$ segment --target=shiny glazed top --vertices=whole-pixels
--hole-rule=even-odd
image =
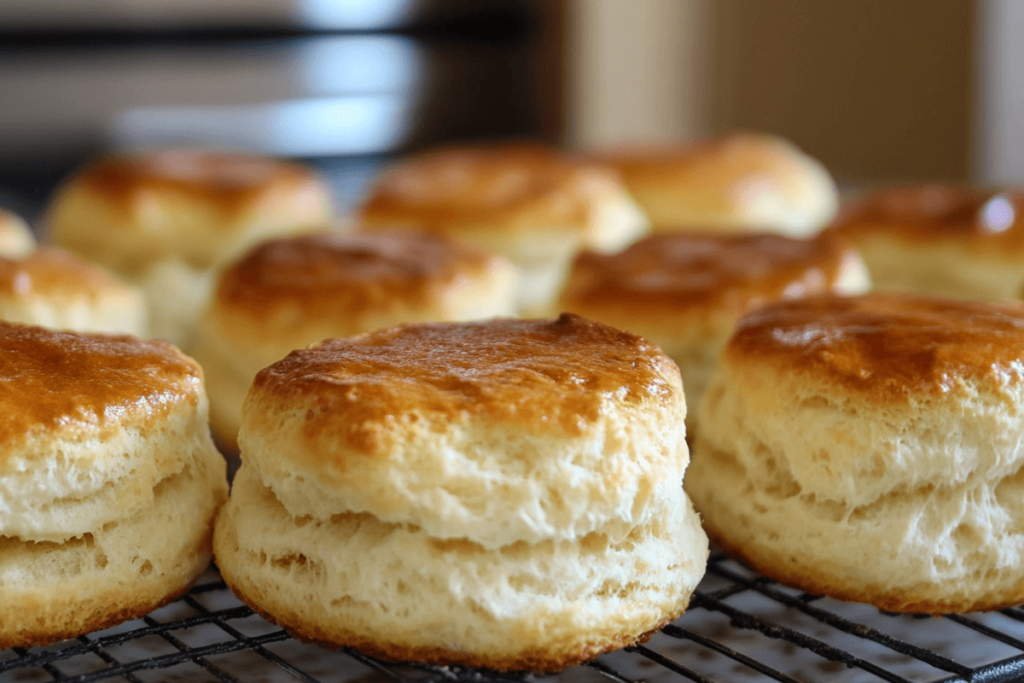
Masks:
[[[617,189],[621,187],[615,172],[541,146],[524,144],[441,149],[404,162],[385,173],[373,189],[358,218],[367,227],[395,225],[439,231],[484,225],[496,229],[526,214],[555,224],[578,223],[582,229],[590,218],[593,192],[607,185]]]
[[[771,176],[788,174],[800,152],[788,142],[775,136],[745,132],[738,132],[704,140],[689,145],[626,148],[600,155],[601,160],[617,168],[630,186],[672,184],[694,171],[714,166],[724,186],[740,181],[750,182],[760,175]],[[707,173],[700,173],[701,180],[707,180]]]
[[[21,258],[8,258],[0,255],[0,296],[18,297],[53,296],[96,299],[106,294],[119,294],[129,292],[128,287],[109,275],[100,268],[58,249],[40,248]]]
[[[956,239],[971,242],[1024,246],[1024,192],[1000,192],[967,186],[947,185],[924,185],[890,188],[871,193],[845,207],[830,228],[853,239],[868,235],[891,235],[914,240]]]
[[[988,381],[994,387],[1024,382],[1024,306],[1016,304],[997,304],[888,293],[877,293],[856,297],[820,296],[771,304],[741,318],[724,354],[731,365],[766,362],[781,372],[800,372],[830,383],[836,383],[880,401],[955,392],[961,379]]]
[[[111,205],[121,205],[130,210],[149,193],[171,193],[191,196],[227,212],[244,209],[253,198],[273,186],[300,186],[317,182],[312,172],[299,166],[272,159],[235,153],[200,150],[167,150],[132,156],[114,156],[99,160],[82,170],[74,181],[82,187],[103,196]]]
[[[494,422],[510,424],[527,432],[581,434],[608,409],[627,404],[679,404],[682,409],[682,390],[677,367],[656,347],[637,336],[566,313],[556,320],[499,319],[483,322],[406,325],[333,341],[295,352],[258,373],[244,407],[243,430],[260,427],[253,421],[272,421],[284,411],[306,410],[305,429],[310,436],[330,433],[355,451],[371,454],[387,452],[392,444],[380,442],[380,427],[396,421],[411,425],[424,416],[445,422],[471,416]]]
[[[326,306],[347,311],[367,311],[395,305],[426,305],[463,278],[474,280],[500,264],[499,258],[441,235],[412,232],[389,231],[362,235],[317,234],[267,241],[251,250],[222,275],[216,293],[217,305],[259,317],[277,303],[316,311]]]
[[[854,249],[842,239],[823,235],[814,239],[804,240],[769,234],[747,234],[735,235],[688,233],[666,233],[649,237],[614,255],[585,252],[577,256],[561,306],[570,309],[576,305],[582,309],[612,307],[634,310],[648,307],[667,312],[687,311],[698,308],[719,308],[742,310],[760,301],[797,297],[829,291],[838,284],[845,268],[859,259]]]
[[[202,372],[197,364],[166,342],[138,340],[132,337],[70,333],[0,322],[0,427],[0,470],[4,465],[6,449],[31,436],[45,436],[72,440],[101,437],[129,425],[143,429],[165,416],[173,407],[186,401],[197,405],[202,392]]]

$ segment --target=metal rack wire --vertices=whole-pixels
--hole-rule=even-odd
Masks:
[[[767,580],[717,552],[688,612],[644,644],[603,656],[555,676],[498,673],[471,669],[382,662],[349,650],[332,651],[296,642],[286,632],[260,618],[235,598],[212,568],[186,596],[140,620],[44,648],[0,650],[0,681],[176,681],[273,682],[282,681],[368,683],[395,681],[414,683],[486,683],[490,681],[544,680],[553,683],[585,683],[610,680],[620,683],[781,681],[785,683],[887,681],[895,683],[953,682],[990,683],[1024,680],[1024,609],[1013,608],[990,614],[950,615],[941,618],[888,614],[869,607],[808,595]]]

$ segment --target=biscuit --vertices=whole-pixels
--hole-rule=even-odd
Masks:
[[[83,332],[121,333],[144,337],[147,333],[145,300],[137,290],[119,281],[99,267],[58,249],[40,248],[22,257],[6,257],[0,254],[0,320],[45,326],[49,328]]]
[[[626,149],[601,155],[599,159],[619,170],[628,188],[649,218],[655,232],[697,229],[727,231],[763,230],[798,237],[814,234],[832,219],[839,205],[837,187],[824,166],[784,139],[766,134],[736,133],[691,145],[644,149]]]
[[[59,641],[143,615],[182,593],[205,569],[210,559],[213,516],[226,496],[225,465],[209,438],[201,369],[165,342],[144,342],[134,338],[59,332],[0,322],[0,411],[5,417],[0,423],[0,648],[25,647]]]
[[[220,275],[215,292],[201,320],[193,355],[204,368],[211,405],[211,423],[221,443],[231,449],[237,435],[243,400],[257,372],[294,350],[335,337],[345,337],[406,322],[480,319],[514,314],[516,272],[507,261],[444,236],[425,233],[385,232],[350,236],[318,234],[272,240],[255,247]]]
[[[197,150],[174,150],[104,158],[82,169],[66,182],[53,197],[44,222],[51,243],[102,265],[145,292],[149,301],[151,334],[188,348],[198,316],[211,289],[214,271],[266,238],[299,233],[327,226],[333,211],[326,187],[311,170],[279,161],[246,155]]]
[[[670,233],[650,236],[617,254],[605,255],[587,251],[576,257],[567,286],[559,301],[559,308],[635,333],[655,343],[679,366],[688,402],[687,431],[691,439],[695,432],[698,406],[713,368],[738,319],[748,311],[767,302],[823,293],[860,294],[871,287],[865,267],[851,244],[837,237],[824,235],[804,240],[769,234]]]
[[[647,221],[612,170],[538,145],[508,145],[443,149],[405,161],[386,172],[374,186],[366,203],[355,213],[359,229],[403,228],[445,233],[507,258],[521,271],[518,307],[523,315],[547,315],[566,277],[573,255],[583,248],[614,252],[647,233]]]
[[[677,369],[660,351],[640,338],[572,315],[554,320],[417,324],[382,330],[296,352],[259,373],[246,400],[240,437],[243,463],[230,501],[216,524],[215,552],[222,575],[239,597],[302,639],[360,650],[382,658],[509,669],[557,670],[640,639],[682,613],[706,567],[707,541],[680,484],[688,459],[683,423],[685,404]]]
[[[1024,347],[1024,307],[890,293],[847,298],[826,296],[771,304],[741,319],[706,393],[686,487],[703,517],[711,539],[765,575],[808,592],[873,604],[885,610],[934,613],[997,609],[1024,601],[1024,474],[1020,444],[1024,437],[1024,371],[1019,350]]]
[[[1024,247],[1024,193],[950,185],[923,185],[889,188],[870,193],[844,207],[831,230],[854,242],[862,254],[877,289],[992,301],[1015,301],[1024,282],[1024,262],[1018,255]]]

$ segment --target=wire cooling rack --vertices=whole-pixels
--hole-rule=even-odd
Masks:
[[[1024,608],[1011,608],[1000,612],[938,617],[886,614],[868,606],[839,602],[802,593],[759,576],[723,554],[716,553],[687,613],[644,644],[611,653],[555,676],[498,673],[471,669],[382,662],[349,650],[333,651],[300,643],[238,601],[212,568],[187,595],[142,619],[45,648],[0,650],[0,681],[178,681],[368,683],[392,681],[416,683],[480,683],[530,680],[539,683],[585,683],[611,680],[617,683],[665,683],[681,681],[744,683],[758,681],[847,683],[866,681],[991,683],[1024,680]]]

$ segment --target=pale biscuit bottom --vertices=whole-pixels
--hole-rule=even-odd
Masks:
[[[708,545],[697,516],[681,489],[651,522],[638,527],[620,543],[612,544],[602,533],[591,533],[576,541],[518,542],[492,551],[468,540],[432,538],[415,526],[383,523],[369,514],[337,514],[329,522],[291,515],[249,467],[241,468],[230,501],[218,519],[214,543],[217,560],[226,581],[243,600],[302,639],[337,646],[351,646],[381,658],[479,666],[500,670],[557,670],[635,641],[682,614],[705,569]]]
[[[203,367],[205,383],[209,400],[209,411],[210,427],[220,446],[228,451],[238,452],[237,436],[241,421],[242,406],[256,373],[261,367],[251,373],[241,368],[250,360],[246,354],[236,351],[232,356],[232,349],[221,338],[215,338],[200,331],[192,354]]]
[[[98,297],[92,301],[87,295],[78,298],[71,296],[57,298],[37,297],[33,299],[12,297],[8,299],[0,299],[0,320],[16,323],[41,326],[57,330],[114,334],[128,334],[142,338],[146,337],[148,329],[146,308],[142,297],[133,292],[121,297]]]
[[[857,245],[870,271],[876,290],[911,292],[962,299],[973,299],[998,302],[1019,300],[1021,287],[1024,282],[1024,270],[1013,253],[993,254],[978,253],[953,241],[923,244],[886,237],[869,236],[858,240]]]
[[[852,506],[804,492],[766,445],[756,455],[775,476],[752,476],[737,455],[699,442],[685,482],[713,541],[761,573],[806,591],[857,602],[867,602],[887,610],[936,614],[999,609],[1024,601],[1024,470],[990,480],[958,485],[921,487],[913,490],[896,490],[867,505]]]
[[[156,485],[153,506],[129,518],[108,523],[92,532],[62,543],[29,541],[0,535],[0,648],[48,644],[144,615],[185,591],[208,566],[211,554],[210,539],[214,513],[226,495],[223,460],[212,451],[198,454],[192,464]]]
[[[189,353],[195,339],[199,318],[213,288],[214,276],[212,271],[197,269],[181,261],[167,260],[156,263],[134,281],[144,293],[148,304],[149,337],[168,341]]]

